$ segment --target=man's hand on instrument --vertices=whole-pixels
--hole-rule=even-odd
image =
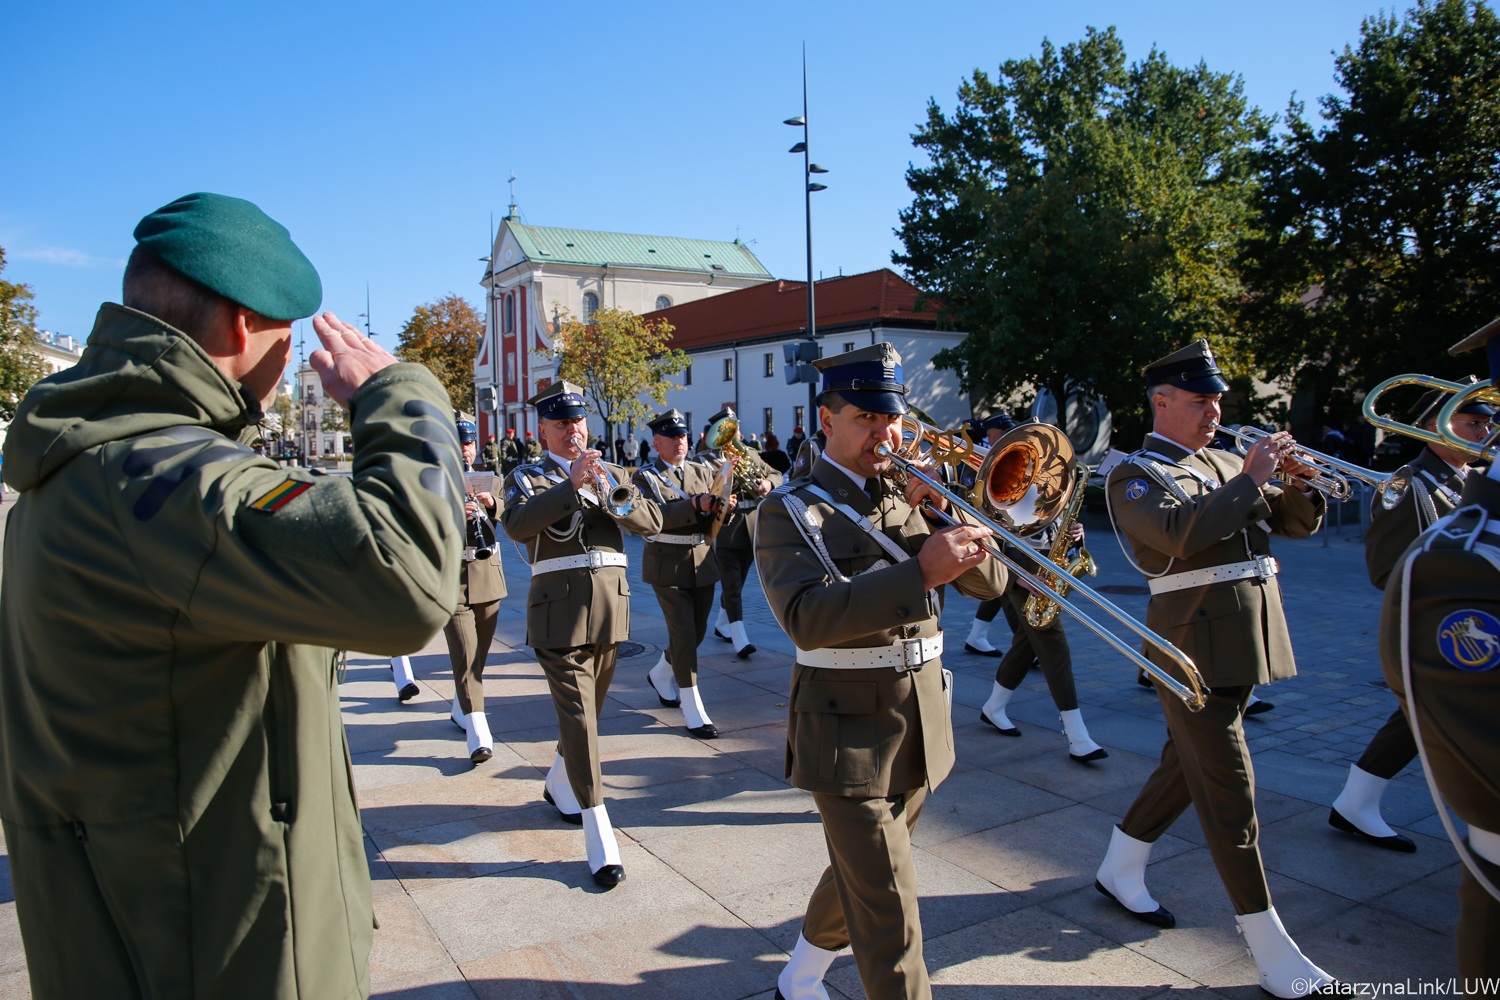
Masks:
[[[1311,488],[1308,482],[1318,473],[1312,466],[1290,455],[1281,462],[1281,470],[1285,480],[1303,493],[1309,492]]]
[[[493,495],[485,490],[471,495],[475,499],[487,509],[493,510],[496,505],[496,501]]]
[[[466,499],[465,506],[465,512],[466,516],[472,518],[479,512],[479,506],[474,496],[471,496]]]
[[[774,484],[768,479],[763,478],[756,481],[756,487],[757,494],[762,497],[766,495],[774,488]]]
[[[1075,543],[1082,543],[1085,536],[1084,526],[1081,523],[1075,522],[1068,528],[1068,535],[1071,541]]]
[[[1289,433],[1283,431],[1272,434],[1260,439],[1247,451],[1242,471],[1251,477],[1258,486],[1264,486],[1274,474],[1278,466],[1282,462],[1284,452],[1295,446],[1295,442]]]
[[[914,476],[908,476],[903,487],[904,496],[908,505],[919,508],[924,499],[930,500],[933,508],[944,511],[948,509],[949,503],[947,495]],[[932,478],[937,479],[939,474],[935,464],[916,465],[917,470]]]
[[[602,454],[599,450],[588,449],[581,452],[579,457],[571,462],[570,475],[570,480],[575,490],[580,489],[588,475],[591,466],[599,460]]]
[[[933,533],[924,543],[917,556],[924,584],[929,589],[953,581],[988,557],[988,552],[977,540],[993,534],[990,528],[967,524],[944,528]]]

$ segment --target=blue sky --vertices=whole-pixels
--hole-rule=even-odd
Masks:
[[[780,120],[800,111],[801,42],[809,47],[813,157],[832,170],[814,201],[815,266],[827,275],[889,266],[898,211],[909,201],[903,171],[918,154],[909,138],[930,97],[949,109],[962,77],[1037,52],[1044,35],[1060,45],[1081,37],[1087,26],[1117,26],[1132,59],[1157,45],[1175,62],[1241,73],[1253,103],[1279,113],[1295,90],[1310,105],[1333,88],[1333,51],[1357,40],[1360,20],[1380,10],[1372,2],[1148,3],[894,3],[624,4],[304,3],[23,3],[8,7],[0,86],[9,125],[0,170],[0,242],[10,259],[4,278],[33,284],[43,327],[84,338],[100,301],[115,300],[138,218],[181,194],[203,189],[250,198],[289,229],[324,277],[324,306],[353,321],[370,287],[374,328],[388,348],[412,307],[453,291],[483,302],[478,286],[491,220],[505,214],[511,170],[522,215],[531,224],[746,241],[777,277],[805,274],[800,158],[784,152],[798,136]]]

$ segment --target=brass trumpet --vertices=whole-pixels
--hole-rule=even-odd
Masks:
[[[987,448],[975,444],[965,431],[942,431],[906,416],[899,446],[877,445],[876,455],[892,459],[892,466],[883,474],[900,485],[910,476],[943,494],[949,501],[995,535],[977,542],[1037,592],[1052,593],[1048,583],[1005,554],[996,539],[1027,555],[1042,568],[1054,571],[1058,568],[1047,556],[1032,549],[1023,539],[1042,530],[1060,515],[1076,488],[1081,489],[1071,443],[1059,428],[1034,421],[1019,425]],[[1074,581],[1073,589],[1171,660],[1188,680],[1184,684],[1094,620],[1074,602],[1058,595],[1051,598],[1122,655],[1182,700],[1192,712],[1203,708],[1208,690],[1191,658],[1082,582]],[[928,464],[943,467],[956,482],[950,488],[920,469]],[[952,515],[928,504],[925,509],[951,526],[964,523]]]
[[[1323,493],[1330,499],[1340,501],[1350,499],[1353,495],[1352,479],[1380,488],[1390,476],[1342,460],[1299,444],[1282,454],[1315,469],[1317,473],[1304,481],[1311,487]],[[1236,429],[1215,424],[1215,432],[1225,434],[1235,439],[1237,452],[1242,455],[1262,439],[1270,436],[1270,432],[1248,425]]]
[[[589,467],[587,472],[599,497],[600,504],[612,517],[620,518],[628,516],[634,508],[633,490],[629,487],[618,483],[601,460],[596,459]],[[575,435],[573,439],[581,452],[588,449],[587,439],[581,435]]]

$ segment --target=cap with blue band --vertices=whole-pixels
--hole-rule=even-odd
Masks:
[[[459,440],[461,444],[475,443],[477,439],[477,429],[474,423],[467,420],[458,420],[456,423],[456,428]]]
[[[1226,392],[1229,388],[1206,340],[1199,340],[1147,366],[1144,371],[1147,387],[1152,388],[1161,385],[1171,385],[1190,393],[1207,394],[1218,394]]]
[[[689,432],[685,416],[675,408],[671,408],[649,421],[647,425],[655,434],[670,437],[686,436]]]
[[[909,388],[905,386],[900,355],[890,343],[882,342],[850,352],[812,362],[822,375],[821,393],[836,392],[854,406],[868,412],[900,415],[910,411],[905,400]]]
[[[527,405],[533,406],[539,419],[566,420],[574,420],[584,417],[586,413],[582,387],[566,381],[558,381],[527,400]]]

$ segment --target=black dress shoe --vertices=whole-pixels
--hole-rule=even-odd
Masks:
[[[656,687],[654,682],[648,673],[647,681],[657,695],[662,706],[675,708],[680,706],[680,699],[668,700]]]
[[[993,648],[990,650],[983,650],[972,645],[966,642],[964,647],[965,651],[971,654],[986,657],[1000,657],[1004,655],[1003,651],[997,648]]]
[[[593,873],[593,879],[598,885],[608,888],[619,884],[626,880],[626,875],[622,865],[616,864],[611,864],[602,867]]]
[[[1010,728],[1002,728],[992,720],[981,710],[980,717],[981,721],[989,725],[1003,735],[1014,737],[1019,737],[1023,735],[1019,729],[1014,727]]]
[[[493,749],[481,746],[470,754],[471,762],[477,765],[489,760],[493,757]]]
[[[1131,910],[1122,903],[1106,888],[1096,878],[1095,887],[1098,891],[1118,904],[1133,916],[1144,922],[1157,927],[1169,929],[1175,927],[1175,917],[1163,907],[1159,906],[1155,911],[1143,913]]]
[[[575,814],[570,814],[562,811],[558,806],[548,790],[544,789],[544,800],[551,805],[557,810],[559,816],[563,821],[572,825],[581,826],[583,823],[581,813]]]
[[[733,637],[724,634],[716,625],[713,631],[714,636],[723,641],[733,643]]]
[[[1418,849],[1412,840],[1399,834],[1385,837],[1374,836],[1360,829],[1336,810],[1330,808],[1329,824],[1338,830],[1355,835],[1377,846],[1390,850],[1405,853],[1413,853]]]
[[[688,727],[686,732],[690,735],[700,739],[717,739],[719,734],[714,724],[709,723],[699,727],[694,728]]]
[[[1245,716],[1257,715],[1274,710],[1275,704],[1262,700],[1247,706],[1244,712]]]
[[[1074,761],[1080,763],[1088,763],[1108,758],[1110,756],[1105,749],[1101,747],[1085,755],[1075,755],[1070,753],[1070,758]]]
[[[1137,684],[1145,688],[1149,689],[1153,688],[1153,684],[1151,680],[1144,671],[1138,671],[1136,678]]]
[[[402,688],[398,695],[400,701],[404,703],[408,701],[420,693],[420,688],[415,683],[411,683]]]
[[[748,644],[741,649],[736,651],[736,656],[741,659],[748,659],[752,654],[756,652],[756,648],[752,644]]]

